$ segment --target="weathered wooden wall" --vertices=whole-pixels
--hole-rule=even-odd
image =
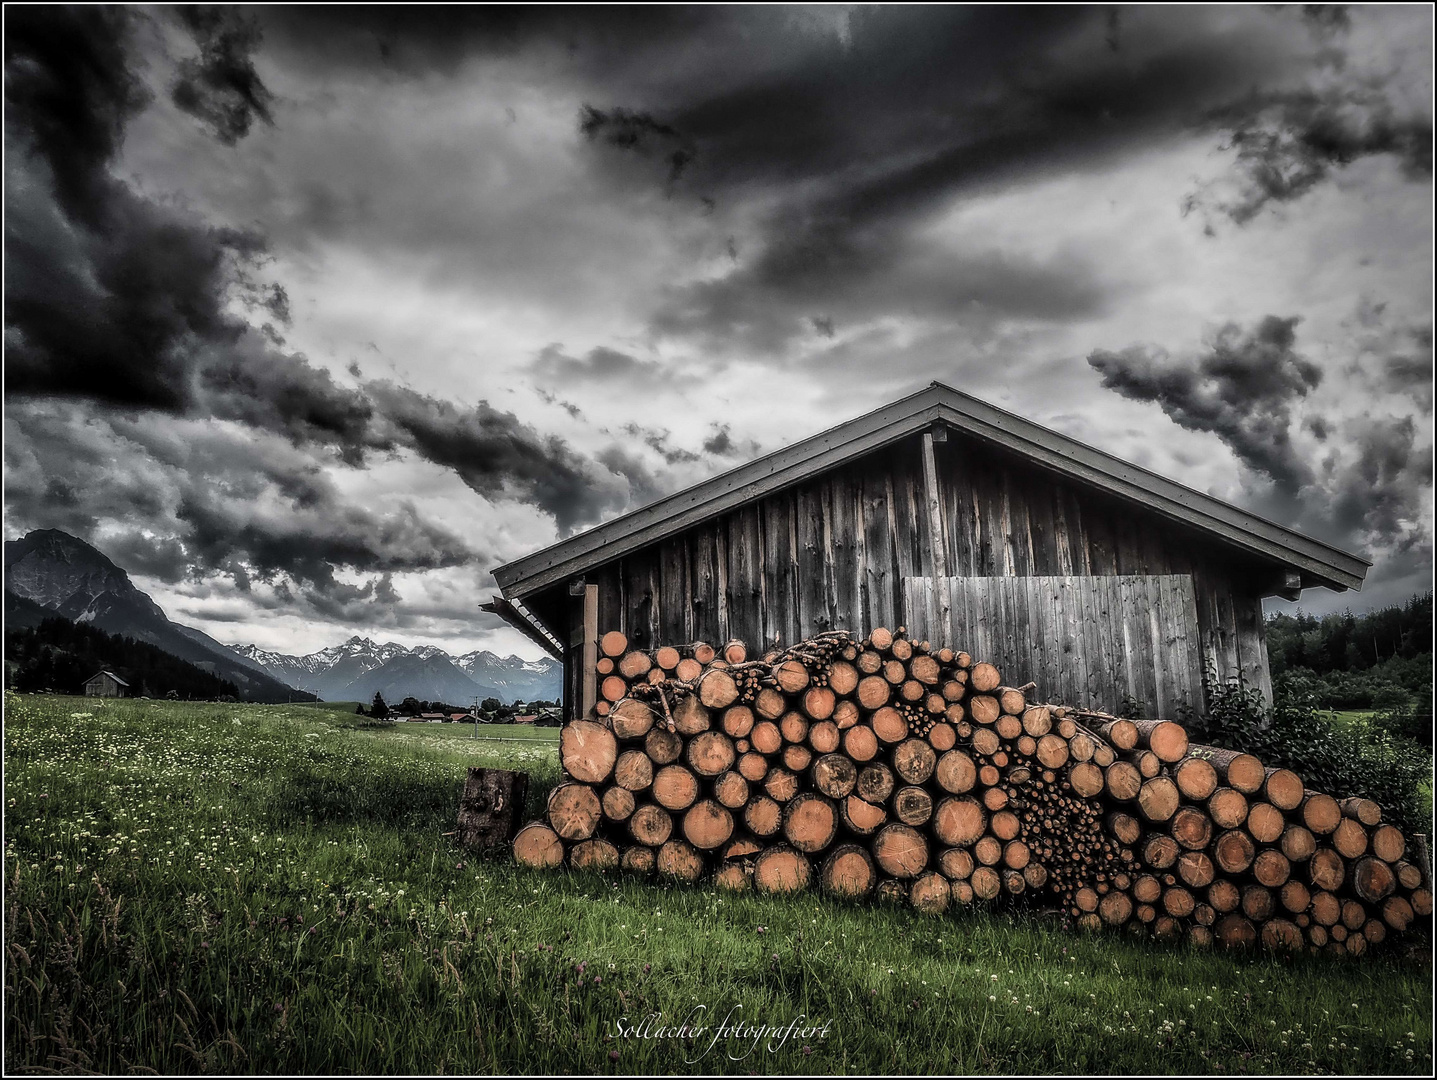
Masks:
[[[1181,708],[1202,706],[1202,658],[1198,641],[1195,594],[1190,574],[1166,575],[984,577],[906,578],[905,587],[912,635],[936,641],[961,641],[965,650],[998,666],[1005,673],[1033,672],[1044,700],[1103,708],[1129,697],[1161,716],[1179,716]],[[952,601],[946,611],[931,613],[926,599],[937,593]]]
[[[824,629],[847,628],[863,634],[877,625],[917,627],[925,612],[905,592],[905,580],[936,576],[922,466],[922,437],[914,436],[789,489],[780,491],[597,568],[586,579],[599,587],[599,628],[623,630],[637,647],[694,641],[790,642]],[[1082,645],[1086,664],[1117,662],[1120,651],[1131,650],[1136,674],[1121,685],[1141,688],[1147,708],[1171,709],[1176,698],[1155,689],[1162,670],[1188,671],[1187,663],[1154,654],[1200,655],[1223,679],[1241,675],[1271,696],[1258,583],[1273,569],[1237,559],[1208,536],[1058,476],[955,432],[935,448],[943,570],[958,579],[1011,578],[1058,579],[1185,577],[1191,581],[1192,601],[1159,603],[1160,635],[1135,635],[1131,626],[1128,643],[1090,641],[1090,604],[1063,605],[1051,632]],[[1026,639],[1035,630],[1012,625],[1014,657],[1027,645],[1031,661],[1005,673],[1016,682],[1035,681],[1046,696],[1049,686],[1074,686],[1074,675],[1057,662],[1064,648]],[[967,624],[944,644],[965,648],[1001,589],[965,606]],[[1116,709],[1115,682],[1090,686],[1088,705]],[[1109,596],[1094,584],[1085,595]]]

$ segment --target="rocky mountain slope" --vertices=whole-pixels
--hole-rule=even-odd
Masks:
[[[4,562],[6,623],[13,615],[25,625],[37,623],[41,618],[55,615],[148,643],[236,685],[246,699],[265,702],[307,700],[311,695],[302,694],[252,661],[247,661],[199,630],[172,622],[148,595],[133,585],[126,572],[90,544],[59,530],[34,530],[21,539],[5,542]]]

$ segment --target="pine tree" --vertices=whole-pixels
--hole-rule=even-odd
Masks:
[[[386,719],[389,715],[389,710],[383,698],[381,693],[377,691],[373,699],[371,707],[370,714],[373,718],[380,719]]]

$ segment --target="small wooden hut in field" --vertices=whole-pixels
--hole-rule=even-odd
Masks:
[[[1117,712],[1130,697],[1150,716],[1172,718],[1182,706],[1202,707],[1204,667],[1221,682],[1239,676],[1271,697],[1262,608],[1264,596],[1296,597],[1307,586],[1360,589],[1369,562],[934,382],[924,390],[494,570],[502,592],[487,606],[565,662],[565,717],[586,714],[593,702],[595,649],[600,633],[619,629],[635,648],[739,638],[755,648],[828,630],[906,626],[913,638],[928,638],[990,660],[1017,681],[1034,680],[1037,698]]]
[[[111,672],[101,670],[84,683],[84,696],[107,697],[123,697],[129,693],[129,684]]]

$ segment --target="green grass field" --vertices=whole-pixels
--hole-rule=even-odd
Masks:
[[[315,1072],[796,1072],[1431,1073],[1431,966],[1423,947],[1355,960],[1212,955],[1106,935],[1071,936],[1024,915],[951,914],[940,918],[806,897],[761,898],[560,872],[541,875],[458,850],[451,839],[465,764],[520,767],[532,774],[532,815],[559,774],[553,731],[446,725],[377,726],[336,708],[93,701],[5,695],[6,1071]],[[714,1031],[722,1018],[795,1030],[769,1040]],[[664,1025],[703,1025],[695,1037],[641,1027],[656,1012]]]

